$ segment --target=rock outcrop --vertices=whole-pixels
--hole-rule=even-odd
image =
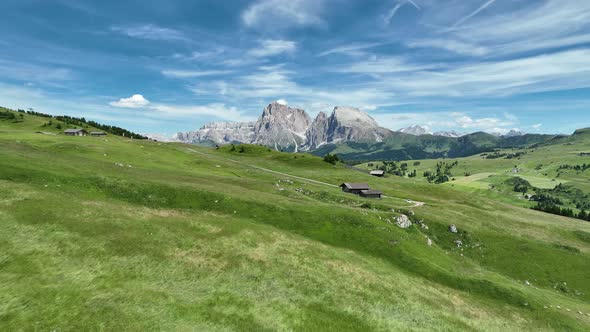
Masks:
[[[454,233],[458,233],[458,229],[457,229],[456,225],[452,224],[454,225],[450,225],[448,228],[449,232]]]
[[[408,216],[402,214],[398,217],[396,218],[396,222],[395,224],[399,227],[403,229],[405,229],[409,228],[412,224],[412,223],[408,217]]]

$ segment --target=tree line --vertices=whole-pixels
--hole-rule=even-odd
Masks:
[[[22,119],[23,114],[27,114],[57,120],[69,125],[76,126],[84,128],[93,127],[104,131],[114,135],[127,137],[135,139],[149,139],[146,137],[120,127],[102,124],[91,120],[86,120],[83,116],[81,118],[63,115],[59,116],[55,116],[35,111],[31,109],[27,110],[18,109],[17,111]],[[56,123],[56,129],[62,129],[61,123]],[[48,120],[50,121],[44,125],[51,125],[53,124],[52,120]],[[6,112],[12,114],[13,118],[16,118],[12,112]]]

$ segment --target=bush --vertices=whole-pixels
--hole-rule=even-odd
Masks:
[[[323,159],[324,161],[334,165],[342,160],[338,159],[340,158],[335,154],[331,154],[329,153],[325,155]]]

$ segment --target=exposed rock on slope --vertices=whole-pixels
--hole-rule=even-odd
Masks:
[[[255,124],[251,122],[238,122],[234,123],[230,122],[213,122],[203,126],[199,130],[185,133],[180,132],[174,135],[173,139],[183,142],[192,143],[207,141],[218,143],[225,143],[238,142],[251,143],[253,140],[255,135],[254,126]]]
[[[328,131],[328,120],[327,115],[323,112],[319,112],[311,125],[308,129],[306,133],[306,147],[318,147],[328,143],[327,139]]]
[[[456,138],[461,137],[465,135],[466,134],[462,134],[455,131],[438,131],[433,134],[434,136],[438,136]]]
[[[283,104],[277,102],[273,102],[264,109],[262,114],[254,126],[254,143],[273,147],[276,149],[284,149],[294,151],[298,151],[299,147],[305,143],[306,139],[305,134],[311,123],[311,119],[304,110],[291,108]]]
[[[399,132],[400,132],[417,136],[421,135],[432,134],[427,128],[417,125],[413,125],[408,127],[400,129]]]
[[[328,119],[327,138],[328,143],[337,143],[343,141],[349,141],[368,140],[380,142],[386,137],[392,134],[391,130],[380,127],[375,120],[366,113],[355,108],[343,107],[335,107],[331,115]]]

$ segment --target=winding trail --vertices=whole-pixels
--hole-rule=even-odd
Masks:
[[[189,148],[186,149],[190,151],[213,159],[229,161],[238,164],[242,165],[256,169],[266,172],[284,176],[289,177],[308,182],[321,185],[328,186],[335,188],[339,188],[339,186],[319,181],[289,174],[272,170],[258,166],[246,163],[232,159],[228,158],[224,158],[215,156],[205,153]]]
[[[234,159],[215,156],[199,151],[195,150],[191,148],[187,148],[188,151],[193,152],[200,155],[208,157],[208,158],[232,162],[238,164],[256,169],[262,171],[270,173],[288,177],[315,184],[332,187],[333,188],[339,188],[339,186],[332,184],[316,180],[311,179],[277,171],[272,170],[240,161]],[[413,205],[410,207],[420,207],[426,204],[423,202],[415,201],[407,199],[406,202]],[[393,198],[387,196],[383,195],[383,198]]]

